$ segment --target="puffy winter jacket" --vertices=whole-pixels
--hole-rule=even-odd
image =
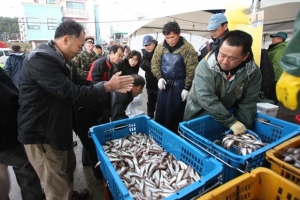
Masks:
[[[17,88],[18,86],[18,84],[20,72],[22,68],[23,63],[25,56],[25,54],[23,53],[12,53],[6,61],[5,66],[5,71],[8,75],[8,76],[12,78],[13,81],[16,86]]]
[[[45,143],[49,144],[54,148],[60,150],[67,150],[72,148],[73,138],[73,134],[72,129],[76,128],[73,119],[75,117],[77,108],[87,103],[99,100],[106,97],[106,92],[102,83],[94,85],[90,82],[86,80],[80,75],[77,72],[76,66],[70,62],[67,63],[55,48],[53,40],[52,42],[42,44],[34,50],[25,58],[23,68],[20,75],[19,84],[19,99],[20,108],[18,114],[18,138],[21,143],[26,144],[38,144]]]
[[[17,139],[18,135],[17,120],[17,114],[19,106],[18,103],[18,90],[11,79],[5,72],[1,67],[0,69],[0,97],[1,95],[0,102],[0,152],[5,151],[16,146],[20,144]]]

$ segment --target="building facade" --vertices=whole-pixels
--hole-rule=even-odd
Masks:
[[[22,3],[24,10],[24,17],[20,18],[19,19],[20,34],[21,40],[33,43],[32,44],[32,50],[41,43],[53,39],[55,31],[58,25],[64,21],[69,20],[73,20],[83,25],[85,29],[86,35],[95,38],[96,41],[100,41],[100,27],[97,19],[98,15],[98,6],[94,4],[94,0],[35,0],[30,3],[26,2]]]

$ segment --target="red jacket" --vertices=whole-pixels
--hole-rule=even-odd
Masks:
[[[112,76],[117,72],[117,68],[111,64],[107,58],[108,57],[103,57],[99,59],[98,59],[92,63],[90,70],[88,74],[87,79],[88,80],[96,82],[109,81]]]

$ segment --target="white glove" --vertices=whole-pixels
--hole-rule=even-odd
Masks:
[[[166,85],[166,81],[162,78],[160,78],[158,82],[158,88],[161,90],[166,88],[165,85]]]
[[[183,88],[181,95],[182,101],[186,101],[189,93],[189,91],[188,91],[184,89]]]
[[[236,135],[240,135],[246,133],[247,129],[246,128],[241,122],[237,121],[229,128],[232,130],[235,136]]]

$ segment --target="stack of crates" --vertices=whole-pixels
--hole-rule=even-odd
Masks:
[[[204,151],[209,155],[211,155],[224,164],[223,184],[239,176],[244,173],[252,170],[256,168],[267,164],[265,157],[266,151],[299,134],[300,130],[300,126],[296,124],[291,123],[269,116],[258,113],[256,117],[251,130],[259,136],[264,143],[268,143],[268,145],[254,151],[250,154],[243,156],[229,151],[213,142],[213,141],[218,140],[222,141],[224,136],[224,132],[228,130],[210,116],[208,115],[184,122],[179,123],[179,131],[183,138],[184,138],[195,146]]]
[[[126,199],[130,200],[133,199],[130,195],[128,190],[117,173],[102,147],[106,142],[116,139],[123,138],[131,134],[145,133],[155,140],[157,144],[164,148],[169,153],[176,157],[176,159],[181,161],[192,167],[195,171],[201,175],[201,179],[199,181],[192,183],[166,198],[167,200],[174,199],[190,199],[205,192],[211,188],[221,184],[220,179],[223,169],[222,164],[199,150],[186,141],[164,127],[152,120],[147,116],[138,116],[131,118],[117,121],[93,127],[90,128],[90,133],[95,144],[99,161],[101,162],[100,167],[109,189],[114,199]]]
[[[291,181],[300,186],[300,169],[286,162],[285,162],[281,159],[282,155],[287,149],[292,148],[300,148],[300,135],[298,136],[293,138],[281,144],[266,152],[266,159],[271,165],[271,170],[272,170],[283,177]]]
[[[205,194],[196,200],[238,200],[236,199],[245,200],[282,200],[300,200],[300,190],[299,186],[285,179],[271,170],[263,167],[259,167],[249,172],[251,173],[246,173],[238,177],[215,189]]]

